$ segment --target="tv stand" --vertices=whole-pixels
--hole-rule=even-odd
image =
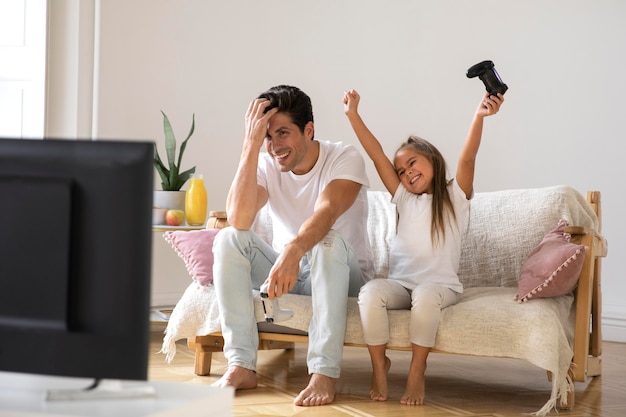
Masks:
[[[118,380],[95,380],[94,384],[84,389],[51,389],[47,391],[46,401],[71,401],[117,399],[154,397],[156,393],[155,387],[145,382],[130,382]]]
[[[43,375],[33,377],[28,384],[23,384],[19,387],[0,385],[0,417],[43,417],[47,415],[93,417],[107,416],[124,417],[184,417],[206,416],[208,412],[213,417],[231,417],[232,413],[234,390],[230,388],[218,388],[200,384],[153,381],[129,381],[103,380],[94,388],[76,388],[88,386],[93,380],[82,378],[74,383],[59,381],[54,385],[50,385],[51,379]],[[52,401],[45,398],[52,390],[61,392],[65,387],[66,393],[81,391],[78,398],[64,399],[57,397]],[[147,392],[151,392],[150,397],[140,396]]]

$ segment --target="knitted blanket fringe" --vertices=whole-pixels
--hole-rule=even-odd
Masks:
[[[565,372],[564,377],[554,375],[552,382],[552,386],[551,397],[541,409],[532,413],[525,413],[528,415],[543,417],[550,413],[554,410],[558,415],[558,404],[564,407],[568,406],[567,401],[568,393],[574,391],[575,388],[574,383],[570,376],[570,372]],[[570,369],[575,366],[572,362]]]

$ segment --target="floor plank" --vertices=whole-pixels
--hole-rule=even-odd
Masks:
[[[410,416],[437,417],[449,416],[494,417],[515,417],[538,410],[549,398],[551,386],[544,371],[522,360],[474,357],[460,355],[430,354],[427,372],[426,403],[422,406],[402,406],[399,400],[404,391],[410,352],[389,351],[392,364],[389,374],[389,401],[377,402],[369,400],[369,384],[371,373],[369,357],[366,349],[345,347],[341,376],[337,384],[337,397],[333,404],[320,407],[297,407],[292,404],[294,397],[307,385],[306,362],[306,344],[297,344],[293,351],[259,351],[258,369],[259,383],[258,389],[236,392],[232,416],[384,416],[393,417]],[[626,371],[626,344],[604,342],[602,359],[603,375],[583,383],[576,383],[576,407],[570,411],[561,411],[559,415],[571,417],[626,417],[626,379],[622,377]],[[162,330],[157,328],[152,333],[149,379],[198,384],[211,384],[221,376],[227,367],[222,353],[214,354],[211,377],[198,377],[193,372],[193,353],[182,341],[177,343],[177,354],[171,364],[166,364],[164,355],[157,353],[161,348]]]

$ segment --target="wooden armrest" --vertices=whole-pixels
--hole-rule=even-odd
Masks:
[[[588,248],[585,254],[585,259],[579,279],[576,291],[576,322],[575,326],[573,367],[571,369],[571,375],[574,381],[584,381],[589,377],[601,375],[602,336],[601,331],[602,303],[601,280],[601,258],[607,256],[608,248],[607,240],[600,234],[602,229],[602,212],[601,195],[599,191],[588,191],[586,197],[587,202],[598,217],[598,226],[597,231],[583,227],[573,226],[568,226],[563,230],[571,235],[571,242],[584,245]]]
[[[575,365],[572,371],[574,381],[584,382],[588,377],[600,375],[601,370],[600,357],[602,350],[601,321],[601,257],[607,256],[607,240],[595,231],[577,227],[567,227],[566,232],[571,234],[571,242],[586,246],[588,248],[585,254],[585,259],[579,279],[576,291],[576,320],[574,342],[574,356],[573,361]]]
[[[586,227],[576,226],[566,226],[563,231],[571,235],[571,242],[584,245],[591,249],[592,253],[586,256],[606,257],[608,252],[608,242],[601,234],[594,230]]]
[[[597,235],[598,233],[594,230],[586,227],[580,226],[565,226],[564,231],[566,233],[568,233],[572,235],[577,234],[586,234]]]

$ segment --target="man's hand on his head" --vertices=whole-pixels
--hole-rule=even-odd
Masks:
[[[245,141],[250,143],[256,146],[261,147],[267,135],[267,126],[271,117],[278,112],[278,108],[272,108],[266,112],[266,109],[270,106],[271,102],[266,99],[254,99],[249,105],[245,118]]]

